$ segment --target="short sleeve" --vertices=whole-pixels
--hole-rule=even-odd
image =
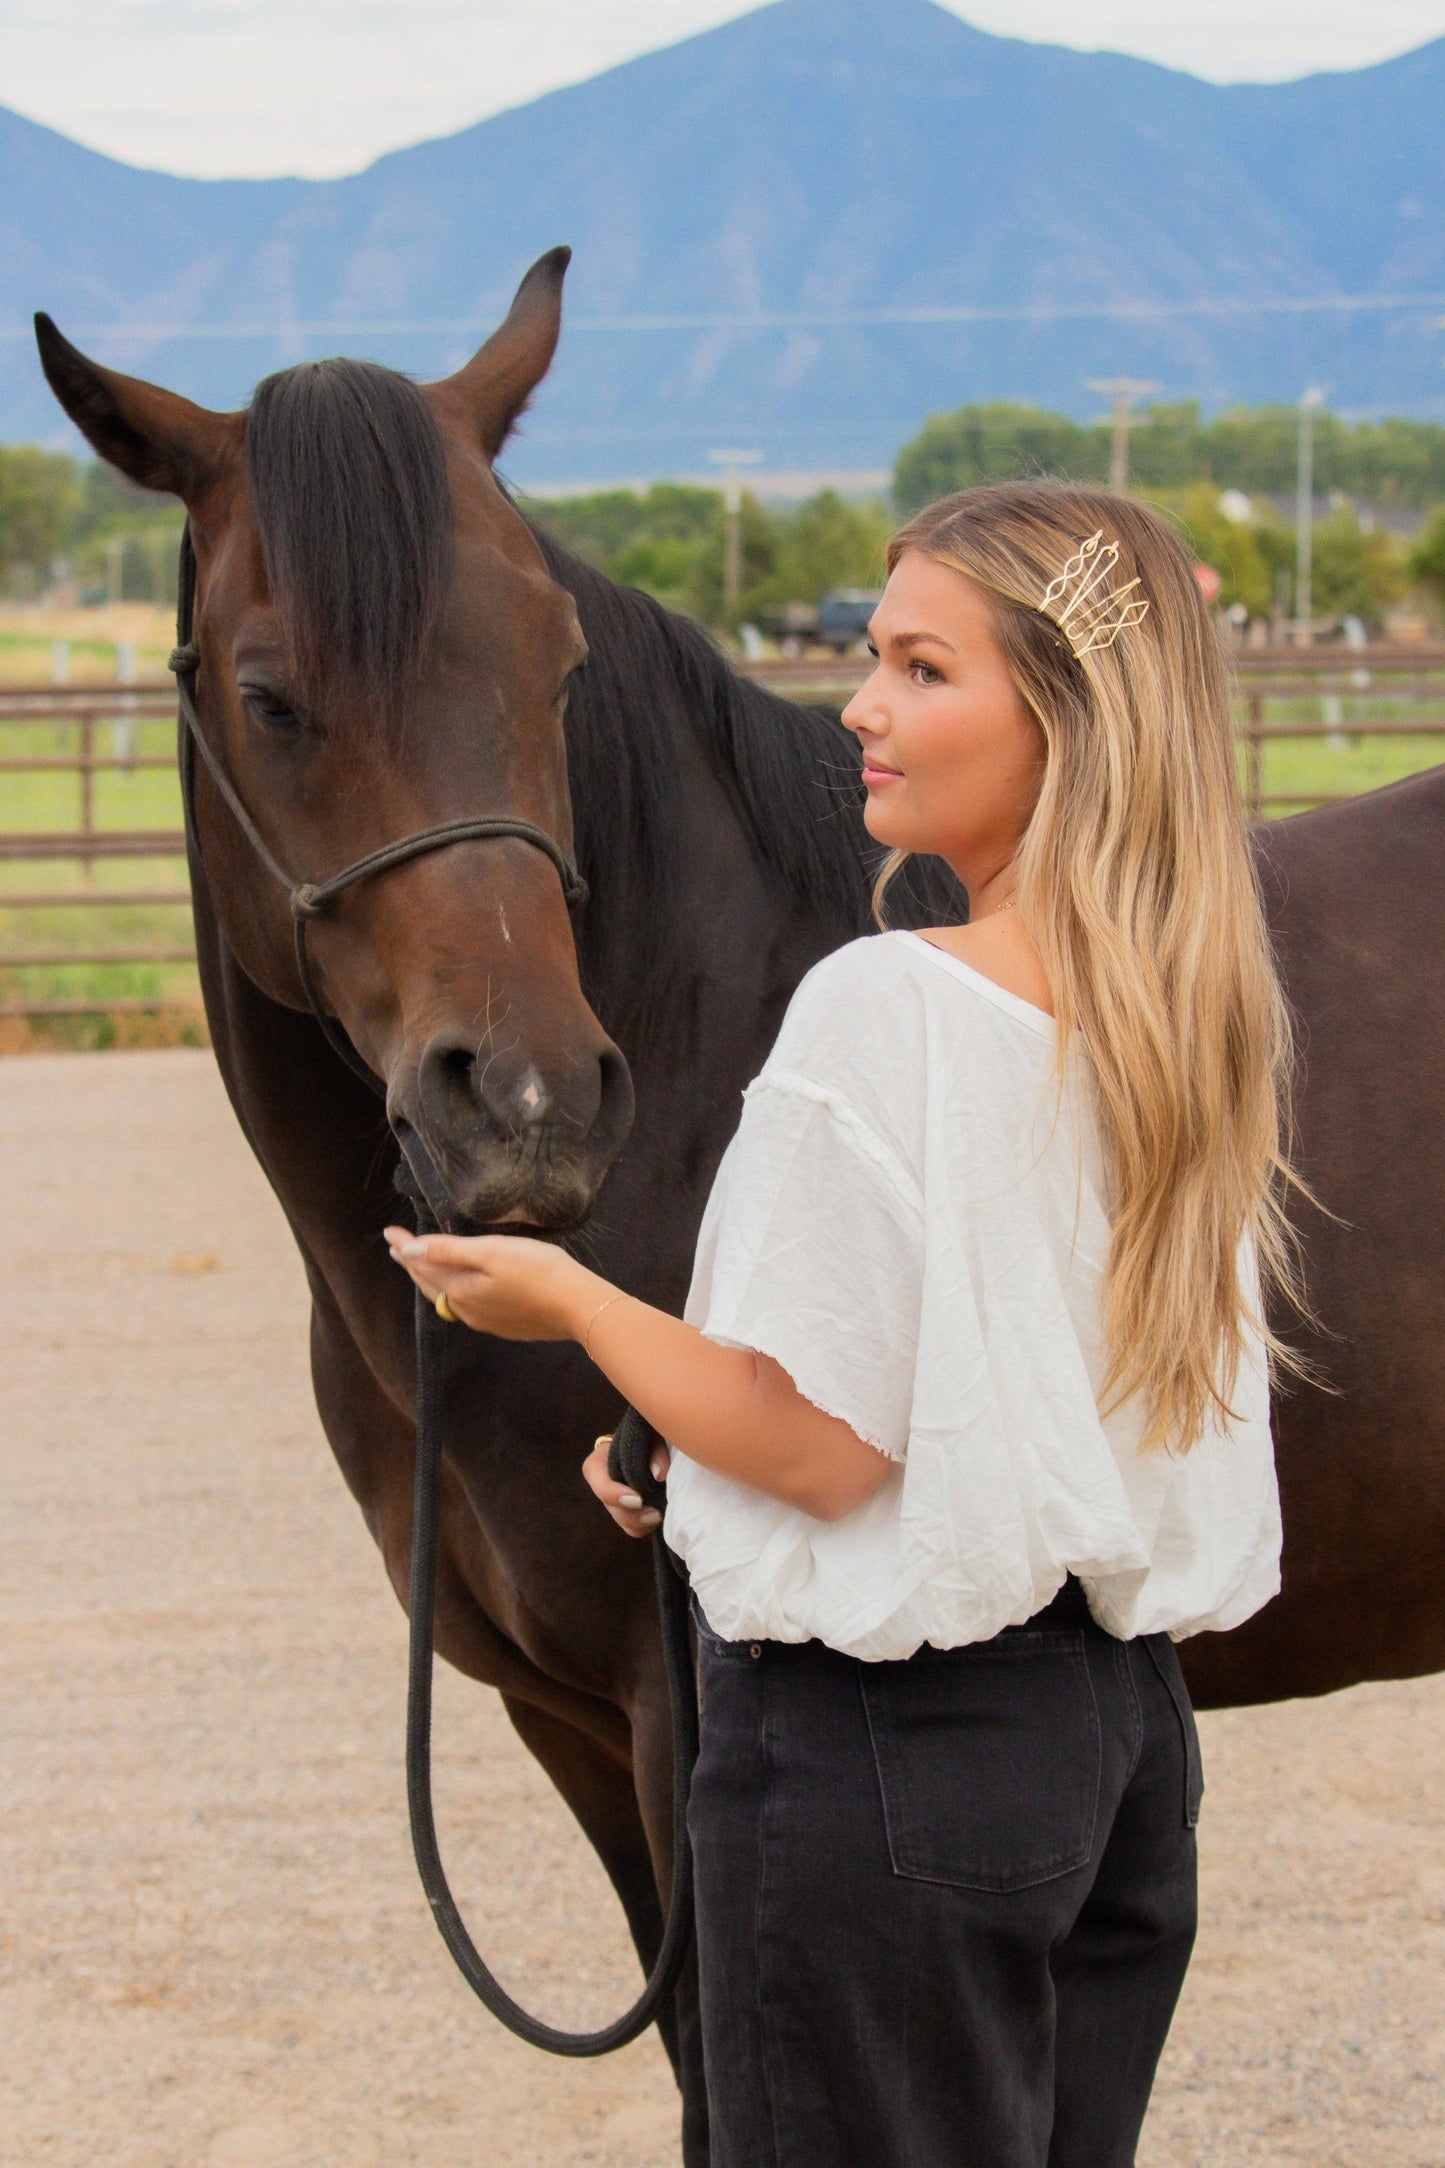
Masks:
[[[806,1076],[770,1069],[749,1088],[739,1128],[721,1164],[701,1230],[686,1316],[712,1339],[769,1356],[785,1369],[803,1396],[895,1461],[907,1457],[925,1251],[922,1201],[907,1170],[847,1102]]]

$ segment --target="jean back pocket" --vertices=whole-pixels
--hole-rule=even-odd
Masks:
[[[862,1664],[860,1682],[874,1752],[893,1871],[903,1877],[982,1891],[1013,1891],[1055,1879],[1086,1864],[1093,1846],[1102,1763],[1101,1731],[1082,1630],[1031,1631],[1024,1627],[983,1643],[949,1651],[922,1650],[905,1662]]]

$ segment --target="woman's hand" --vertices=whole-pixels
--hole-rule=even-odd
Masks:
[[[589,1315],[615,1291],[555,1244],[520,1236],[456,1237],[438,1234],[418,1237],[405,1228],[392,1226],[385,1231],[392,1255],[432,1303],[443,1293],[457,1319],[473,1329],[518,1341],[550,1341],[582,1338]]]
[[[608,1470],[609,1439],[600,1437],[582,1467],[586,1482],[620,1527],[632,1537],[646,1537],[656,1529],[662,1517],[656,1509],[645,1506],[639,1494],[614,1481]],[[650,1466],[654,1481],[665,1481],[670,1463],[670,1452],[664,1444],[654,1447]]]

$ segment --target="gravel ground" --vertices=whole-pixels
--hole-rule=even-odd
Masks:
[[[671,2077],[652,2037],[598,2066],[555,2063],[514,2044],[473,2004],[435,1938],[408,1854],[402,1772],[404,1624],[319,1433],[306,1381],[303,1282],[280,1217],[238,1136],[206,1053],[40,1056],[0,1063],[0,1198],[5,1216],[0,1534],[4,1908],[0,1921],[0,2162],[22,2168],[354,2168],[677,2168]],[[1210,1787],[1203,1830],[1204,1928],[1140,2156],[1142,2168],[1311,2163],[1314,2168],[1444,2168],[1445,1678],[1201,1719]],[[620,2007],[635,1978],[604,1878],[488,1694],[443,1674],[438,1712],[444,1845],[480,1940],[511,1982],[559,2022],[595,2022]]]

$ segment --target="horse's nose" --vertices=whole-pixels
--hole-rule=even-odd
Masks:
[[[505,1137],[520,1138],[542,1125],[561,1119],[578,1124],[578,1136],[584,1136],[593,1124],[601,1094],[599,1066],[595,1061],[578,1062],[560,1092],[556,1080],[545,1078],[525,1049],[496,1050],[444,1037],[432,1041],[421,1058],[417,1089],[425,1126],[453,1137],[467,1136],[481,1125]]]
[[[526,1047],[481,1047],[444,1033],[429,1044],[418,1067],[417,1092],[424,1127],[439,1138],[474,1140],[479,1132],[520,1143],[546,1129],[580,1147],[589,1144],[616,1148],[610,1133],[621,1115],[623,1136],[631,1119],[631,1089],[626,1064],[610,1041],[542,1070]]]

